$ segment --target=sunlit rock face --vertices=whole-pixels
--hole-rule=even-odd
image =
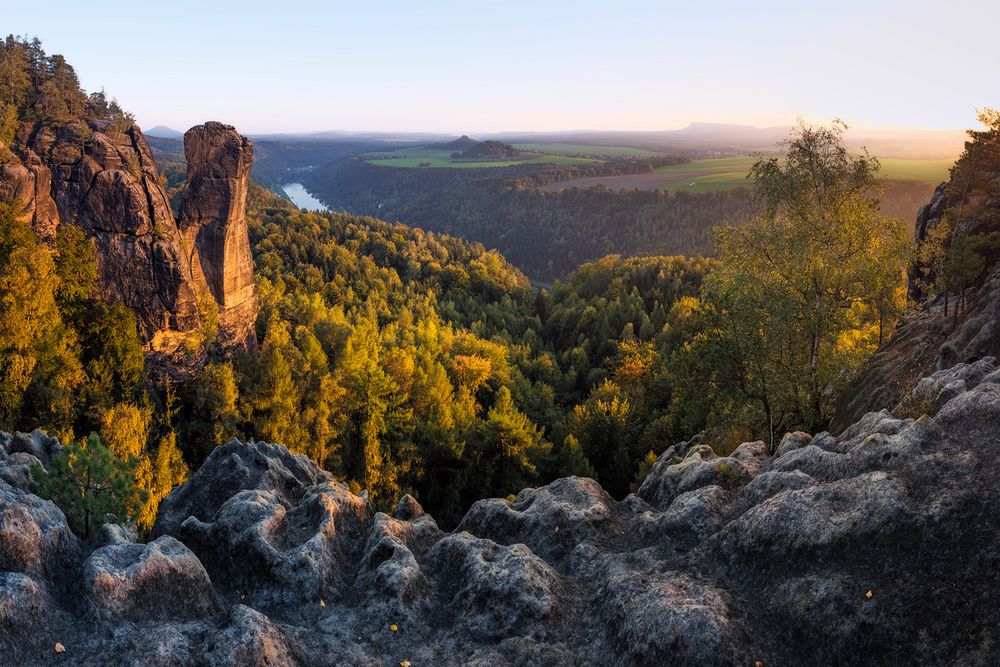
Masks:
[[[181,227],[176,222],[149,147],[139,127],[116,131],[109,121],[91,120],[52,126],[26,122],[20,128],[11,148],[13,159],[0,166],[0,194],[19,203],[23,220],[30,222],[41,239],[53,240],[62,224],[78,224],[97,245],[101,297],[127,305],[137,314],[142,338],[151,354],[167,360],[185,351],[185,343],[201,329],[202,313],[209,299],[218,305],[223,346],[229,348],[255,344],[252,324],[257,311],[245,218],[246,198],[253,146],[231,127],[212,122],[192,129],[185,139],[192,185],[185,194]]]
[[[187,246],[196,250],[209,289],[219,308],[221,334],[228,344],[241,344],[253,336],[253,323],[257,308],[246,216],[246,204],[253,157],[253,143],[231,127],[214,121],[189,129],[184,138],[187,167],[187,184],[180,207],[179,226]]]

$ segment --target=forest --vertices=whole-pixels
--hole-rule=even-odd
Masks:
[[[410,492],[445,526],[453,526],[471,503],[570,475],[593,476],[617,499],[633,490],[665,447],[696,435],[721,454],[750,439],[762,439],[773,450],[777,433],[822,430],[859,367],[888,335],[907,306],[903,276],[911,258],[906,223],[880,210],[877,158],[844,149],[841,124],[828,127],[801,126],[789,141],[785,157],[759,159],[744,190],[706,198],[644,193],[647,225],[625,224],[607,192],[575,190],[551,195],[555,210],[586,210],[598,223],[572,238],[587,250],[518,257],[523,264],[549,277],[603,249],[606,256],[580,264],[549,287],[538,288],[499,251],[446,234],[354,214],[305,212],[256,185],[249,200],[250,240],[261,306],[256,326],[260,349],[225,357],[205,332],[206,363],[190,381],[158,383],[149,373],[133,312],[97,296],[95,244],[78,228],[64,224],[52,244],[37,238],[12,201],[0,205],[0,409],[0,430],[42,428],[65,443],[66,454],[38,484],[41,493],[60,500],[78,521],[95,488],[115,490],[119,509],[148,530],[159,501],[216,447],[235,437],[265,439],[307,456],[385,509]],[[5,160],[17,122],[99,118],[127,126],[135,121],[102,93],[85,96],[65,60],[45,55],[39,44],[7,40],[0,52],[0,149]],[[927,290],[960,295],[979,279],[992,241],[962,228],[964,210],[953,211],[953,230],[925,248]],[[539,197],[517,181],[497,199],[470,197],[470,206],[509,207],[509,246],[559,244],[543,235],[566,220],[552,211],[552,223],[530,203],[516,216],[521,197]],[[984,166],[997,161],[1000,115],[984,113],[985,131],[974,132],[952,174],[966,175],[967,193],[996,194]],[[654,255],[663,220],[688,220],[673,233],[691,236],[691,257]],[[692,236],[711,212],[714,259],[697,255],[705,246]],[[427,217],[464,216],[455,198],[443,197]],[[644,246],[651,256],[607,254],[627,243]],[[175,197],[182,173],[173,169],[164,178]],[[80,485],[81,475],[101,477],[104,485]],[[518,177],[537,184],[535,172]]]

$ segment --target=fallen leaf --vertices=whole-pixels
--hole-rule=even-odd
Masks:
[[[411,667],[411,663],[407,660],[404,660],[399,663],[401,667]]]
[[[56,642],[55,645],[54,649],[56,653],[61,653],[65,652],[65,648],[63,644],[59,642]]]
[[[321,607],[325,607],[326,605],[324,600],[322,598],[319,603]]]
[[[392,624],[389,629],[393,632],[397,632],[398,630],[398,628],[396,624]]]
[[[873,594],[871,590],[870,590],[865,593],[867,599],[871,599],[873,596]]]

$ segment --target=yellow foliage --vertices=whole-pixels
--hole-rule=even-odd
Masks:
[[[100,439],[119,459],[126,460],[132,457],[139,458],[144,454],[151,420],[151,411],[147,408],[140,408],[134,404],[129,403],[115,404],[101,416]]]

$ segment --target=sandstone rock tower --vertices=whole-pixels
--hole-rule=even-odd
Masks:
[[[62,224],[77,224],[97,243],[100,297],[127,305],[137,313],[141,338],[151,356],[162,361],[191,361],[185,346],[201,328],[200,304],[211,298],[219,305],[220,339],[224,349],[256,345],[253,325],[257,309],[245,213],[253,144],[228,126],[212,122],[192,129],[185,137],[189,184],[183,198],[183,213],[180,228],[175,220],[148,145],[139,128],[115,129],[109,121],[92,119],[55,126],[23,122],[11,147],[12,158],[0,166],[0,196],[20,202],[23,216],[42,239],[53,240]]]
[[[187,248],[194,250],[210,291],[219,307],[220,329],[224,343],[239,344],[253,338],[253,325],[256,308],[252,263],[245,215],[249,178],[253,156],[253,143],[231,127],[214,121],[190,129],[185,135],[185,155],[187,163],[187,185],[180,208],[179,227]]]

